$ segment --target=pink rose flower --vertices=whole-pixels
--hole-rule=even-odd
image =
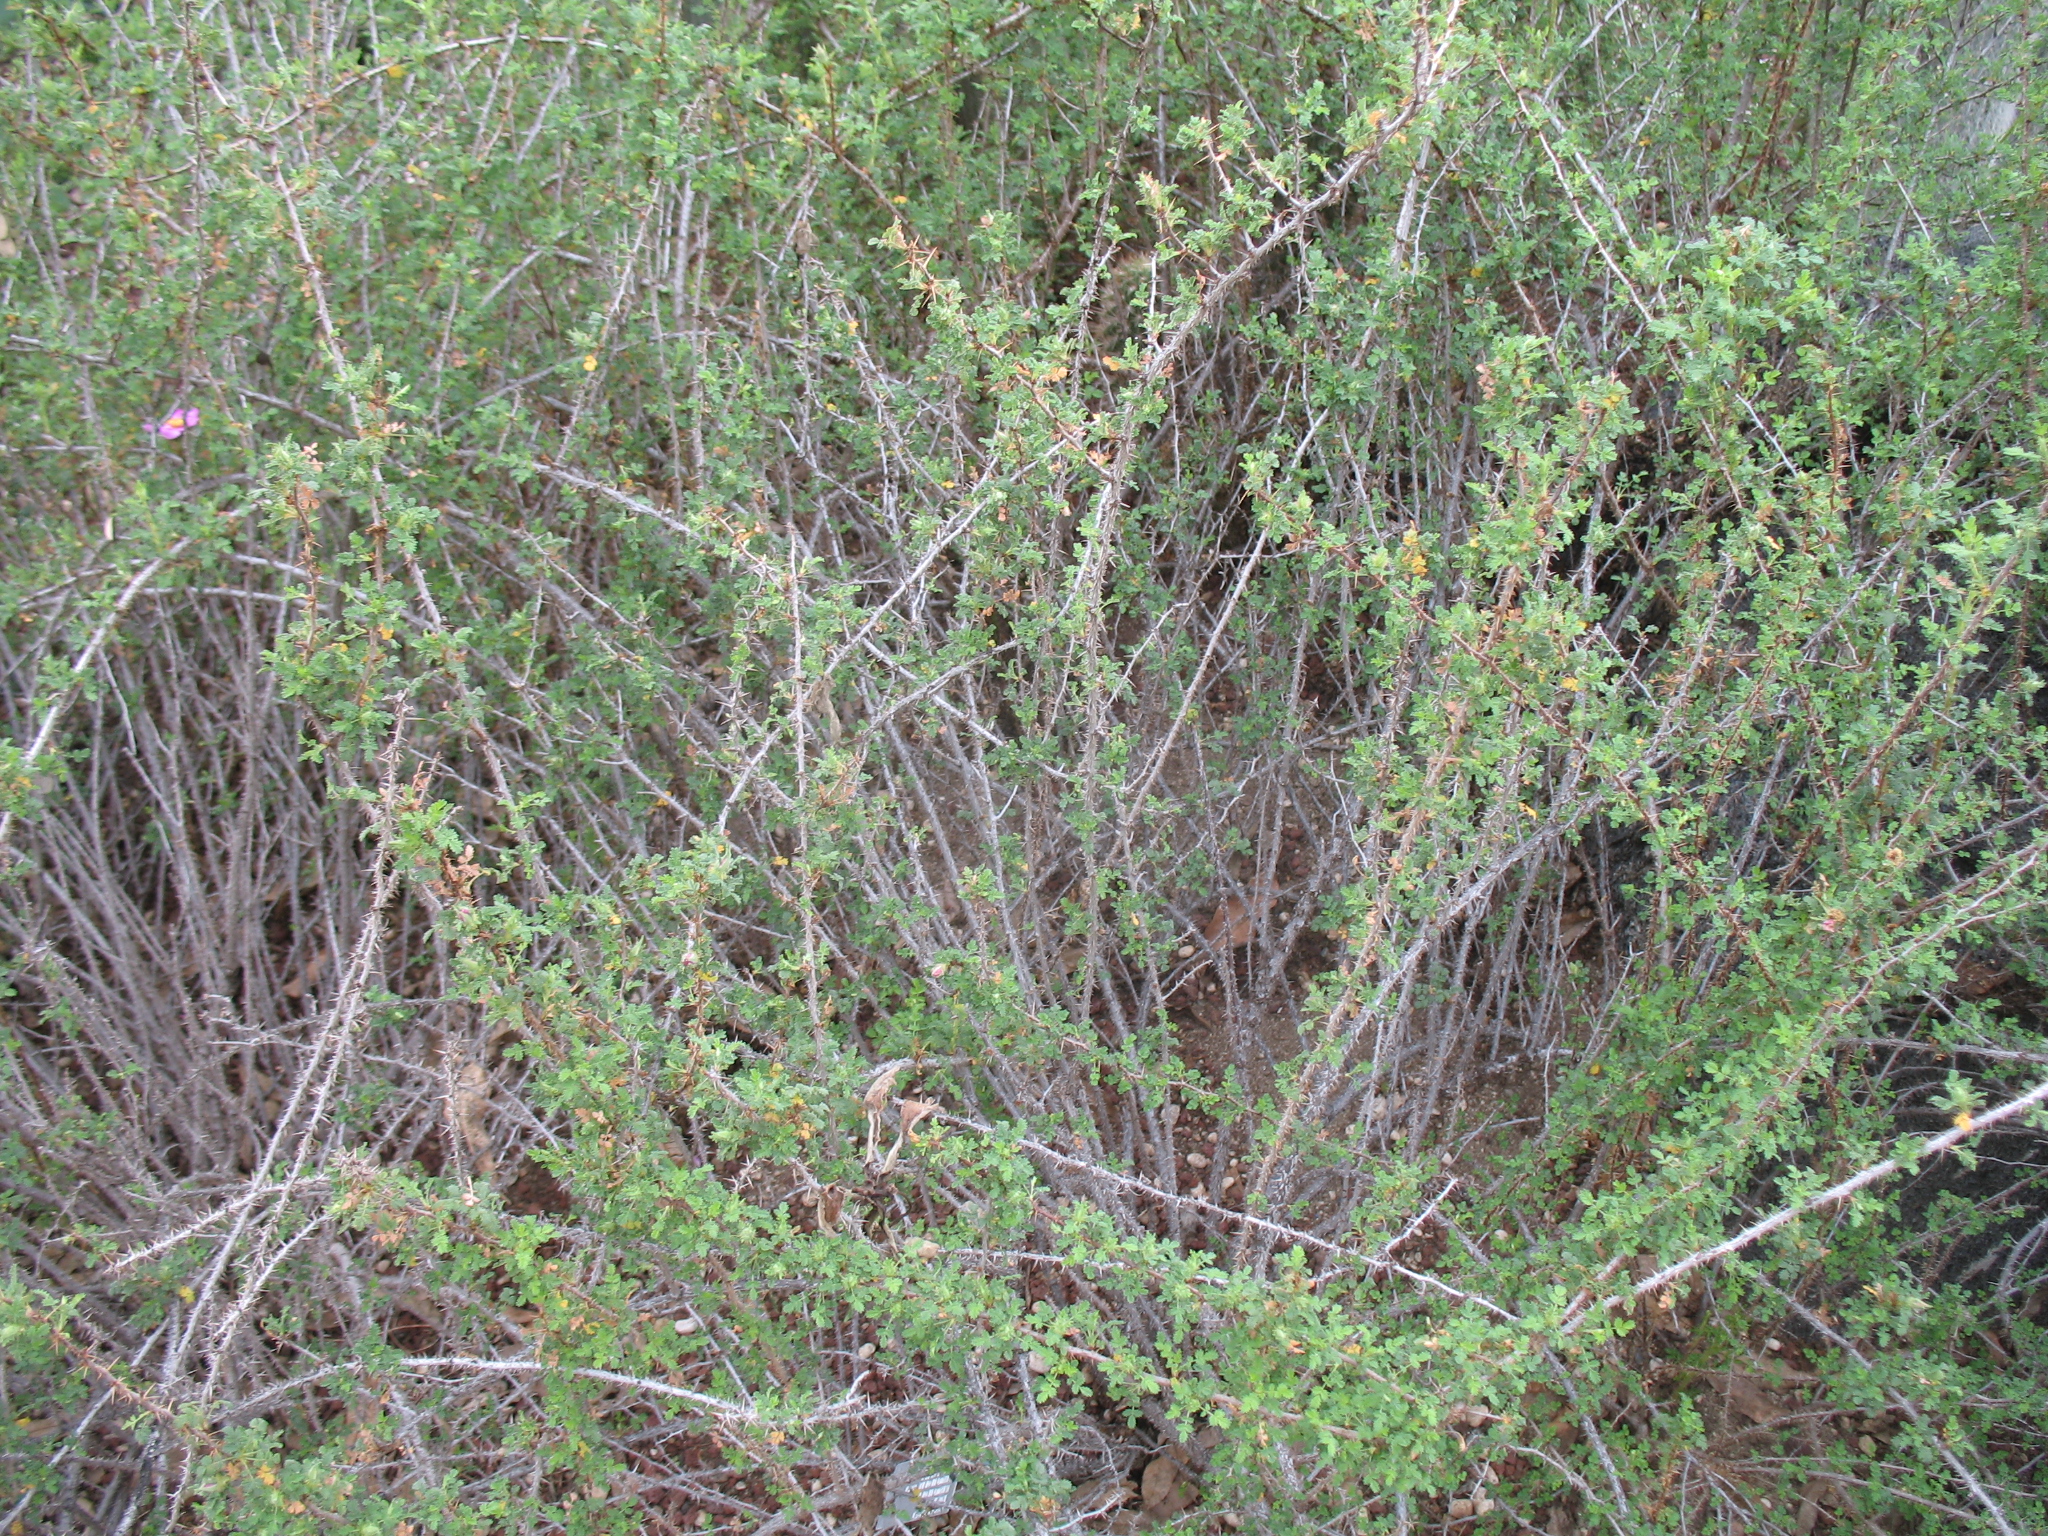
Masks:
[[[175,440],[188,431],[196,429],[199,422],[199,412],[190,406],[177,409],[160,421],[145,421],[144,431],[167,440]]]

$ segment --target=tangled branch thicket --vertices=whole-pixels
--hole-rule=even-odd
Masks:
[[[2042,231],[2034,18],[2025,5],[1771,0],[1725,6],[910,0],[705,7],[202,0],[17,5],[0,13],[0,540],[0,958],[0,1439],[8,1531],[750,1531],[1740,1531],[2042,1529],[2048,1420],[2044,877]]]

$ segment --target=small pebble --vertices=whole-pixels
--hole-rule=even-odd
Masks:
[[[1210,1160],[1207,1156],[1197,1153],[1187,1154],[1186,1161],[1191,1168],[1201,1169],[1208,1167]]]
[[[678,1318],[673,1321],[672,1327],[677,1334],[686,1336],[698,1331],[700,1325],[692,1318]]]
[[[876,1352],[877,1346],[873,1343],[863,1343],[857,1350],[857,1357],[864,1360],[873,1358]]]

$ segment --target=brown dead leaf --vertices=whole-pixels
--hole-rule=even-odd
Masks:
[[[836,1183],[822,1187],[818,1192],[817,1217],[821,1231],[832,1231],[836,1229],[843,1207],[847,1191]]]
[[[922,1120],[937,1111],[940,1106],[934,1102],[911,1099],[899,1100],[899,1110],[901,1134],[908,1136]]]
[[[1192,1474],[1169,1448],[1162,1448],[1162,1452],[1146,1465],[1141,1477],[1140,1494],[1146,1519],[1154,1523],[1170,1519],[1194,1503],[1198,1493]]]
[[[1271,908],[1275,895],[1271,885],[1254,885],[1244,893],[1229,893],[1219,904],[1204,930],[1205,941],[1212,947],[1236,948],[1250,943],[1257,925]]]
[[[450,1113],[464,1149],[474,1161],[479,1172],[488,1171],[491,1138],[488,1123],[488,1110],[491,1094],[489,1074],[481,1061],[472,1059],[463,1068],[450,1095]]]
[[[1731,1373],[1727,1380],[1727,1402],[1732,1411],[1753,1423],[1763,1423],[1780,1416],[1780,1407],[1751,1377]]]
[[[2003,987],[2012,980],[2012,972],[1991,965],[1973,956],[1964,956],[1957,963],[1955,969],[1955,989],[1965,997],[1978,998],[1987,996]]]
[[[441,877],[431,883],[436,893],[447,899],[473,901],[473,884],[484,872],[481,866],[474,862],[474,845],[465,845],[459,857],[442,854],[441,859]]]
[[[1181,1468],[1171,1456],[1159,1455],[1149,1462],[1143,1471],[1140,1488],[1142,1500],[1148,1513],[1157,1515],[1174,1495],[1180,1480]]]
[[[329,951],[324,944],[281,989],[282,995],[295,1000],[305,996],[308,990],[314,986],[328,963]]]
[[[1583,908],[1564,915],[1560,920],[1558,933],[1560,948],[1570,949],[1597,925],[1597,913],[1592,908]]]
[[[872,1536],[886,1502],[886,1480],[880,1472],[870,1472],[856,1500],[855,1511],[858,1530],[865,1536]]]

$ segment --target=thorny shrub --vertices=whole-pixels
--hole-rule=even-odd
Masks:
[[[16,2],[0,22],[0,315],[5,331],[0,1141],[6,1530],[449,1531],[1204,1529],[1571,1532],[2042,1529],[2042,1001],[2042,167],[2026,7],[1770,0],[1739,6],[888,0],[739,7],[259,0]]]

